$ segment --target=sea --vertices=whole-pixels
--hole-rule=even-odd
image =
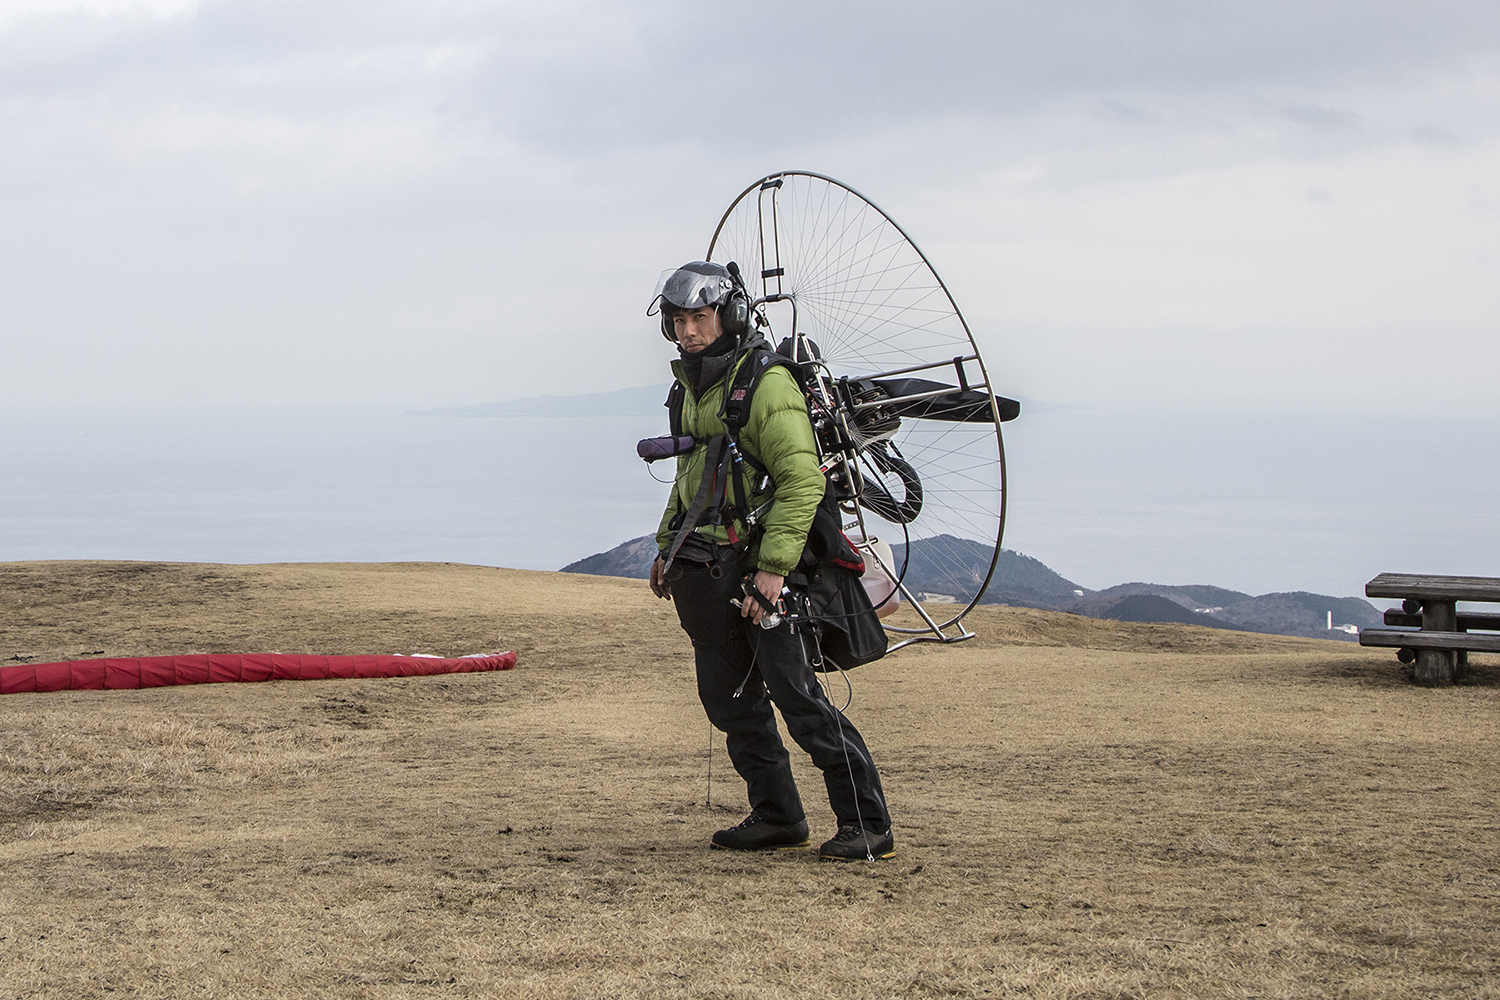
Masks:
[[[668,490],[666,466],[648,467],[635,456],[635,440],[664,432],[663,385],[588,396],[550,397],[437,411],[400,406],[0,408],[0,560],[105,559],[239,563],[437,561],[551,570],[654,530]],[[1004,546],[1035,557],[1084,588],[1099,589],[1128,581],[1216,585],[1252,593],[1303,590],[1339,596],[1361,595],[1365,581],[1381,571],[1500,575],[1500,427],[1493,421],[1313,414],[1122,411],[1024,401],[1022,416],[1004,427],[1008,498]]]

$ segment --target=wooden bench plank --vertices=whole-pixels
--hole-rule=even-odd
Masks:
[[[1457,627],[1459,631],[1485,630],[1492,631],[1500,631],[1500,614],[1459,612],[1457,616]],[[1422,613],[1409,614],[1399,609],[1392,609],[1384,612],[1384,624],[1388,626],[1420,628],[1422,624]]]
[[[1409,598],[1455,601],[1500,602],[1500,578],[1381,573],[1368,583],[1365,591],[1367,596],[1379,598]]]
[[[1359,631],[1359,645],[1375,647],[1487,652],[1500,652],[1500,635],[1487,635],[1462,632],[1412,631],[1389,629],[1366,628]]]

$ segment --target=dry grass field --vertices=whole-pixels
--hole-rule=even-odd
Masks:
[[[823,864],[807,851],[747,857],[706,850],[708,832],[741,818],[744,791],[715,739],[711,808],[707,803],[710,735],[692,686],[689,647],[670,608],[635,581],[436,564],[240,566],[73,562],[0,564],[0,660],[201,652],[466,653],[515,648],[520,666],[506,673],[369,681],[296,682],[7,696],[0,711],[0,997],[1089,997],[1500,997],[1500,667],[1481,660],[1464,685],[1441,691],[1409,686],[1391,655],[1346,644],[988,608],[970,618],[979,638],[952,648],[912,648],[854,672],[852,713],[880,761],[897,824],[897,858],[872,864]],[[816,775],[798,760],[816,842],[834,826]]]

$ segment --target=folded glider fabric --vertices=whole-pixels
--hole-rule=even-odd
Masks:
[[[516,653],[506,652],[492,655],[455,658],[367,655],[363,656],[332,656],[265,654],[225,654],[85,660],[0,667],[0,694],[77,690],[126,689],[202,683],[396,677],[512,669],[516,664]]]

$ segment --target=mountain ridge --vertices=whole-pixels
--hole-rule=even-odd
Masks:
[[[1277,592],[1255,595],[1206,584],[1170,585],[1132,581],[1093,592],[1074,583],[1033,557],[1002,548],[982,603],[1028,607],[1120,621],[1181,623],[1252,632],[1354,641],[1356,637],[1347,628],[1382,625],[1381,612],[1363,598],[1322,595],[1303,591]],[[988,570],[989,548],[971,540],[942,535],[914,541],[903,581],[912,593],[935,594],[962,592]],[[643,535],[562,567],[563,572],[646,579],[657,551],[654,535]],[[906,560],[903,544],[892,546],[898,567]],[[1327,627],[1330,612],[1335,628]]]

